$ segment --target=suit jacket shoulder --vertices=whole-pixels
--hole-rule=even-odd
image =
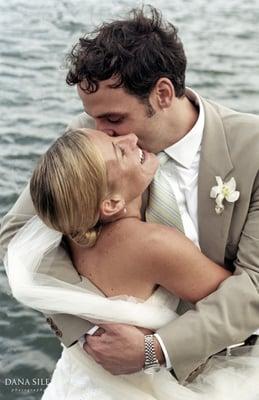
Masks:
[[[0,231],[0,240],[1,258],[5,255],[9,242],[15,235],[35,213],[29,190],[29,183],[26,187],[14,205],[4,218],[3,218]],[[55,263],[50,265],[47,259],[43,260],[39,268],[42,272],[47,273],[55,277],[75,285],[83,286],[101,295],[100,291],[85,279],[82,283],[81,278],[73,266],[72,263],[63,247],[59,247],[55,256]],[[93,325],[87,321],[74,316],[62,314],[50,316],[47,320],[52,329],[63,343],[67,346],[71,345],[76,340],[84,334]],[[66,129],[72,129],[92,127],[94,122],[84,113],[82,113],[74,118]]]

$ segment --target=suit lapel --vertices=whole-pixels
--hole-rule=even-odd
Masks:
[[[215,199],[210,198],[210,189],[217,184],[214,176],[220,176],[224,181],[233,168],[228,149],[223,124],[220,116],[213,105],[206,101],[202,100],[205,112],[205,123],[202,142],[198,184],[198,212],[199,240],[201,249],[203,253],[216,262],[223,265],[224,263],[225,248],[233,210],[233,203],[224,202],[225,208],[221,215],[217,215],[215,211]]]

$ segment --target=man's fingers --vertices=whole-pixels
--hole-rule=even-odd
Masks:
[[[96,333],[93,335],[87,335],[86,333],[85,338],[85,342],[86,342],[91,346],[99,341],[100,341],[101,336],[106,332],[101,332],[99,335],[98,331],[96,335]]]
[[[88,336],[86,341],[89,347],[90,346],[94,351],[94,349],[99,342],[100,344],[103,340],[103,336],[101,335],[96,335],[92,336]]]
[[[105,361],[107,360],[102,360],[101,362],[101,359],[91,347],[85,342],[83,346],[83,348],[86,352],[89,355],[93,358],[96,363],[102,365],[103,367],[103,368],[112,373],[112,366],[109,365],[109,361],[107,366],[106,364],[105,366]],[[118,373],[119,375],[119,372]]]
[[[103,329],[103,330],[107,332],[112,331],[113,331],[115,326],[119,324],[114,324],[110,323],[112,324],[98,324],[99,327]]]
[[[131,326],[126,324],[110,323],[104,324],[98,324],[98,326],[104,329],[107,333],[109,332],[114,333],[119,332],[124,328],[129,326]],[[135,326],[134,329],[136,329]]]
[[[100,362],[99,358],[97,357],[95,353],[87,343],[86,341],[83,346],[83,348],[87,353],[89,355],[95,360],[95,362],[99,364]]]
[[[109,348],[109,343],[107,342],[107,338],[106,333],[105,333],[100,336],[89,336],[86,341],[85,344],[87,344],[89,348],[90,347],[92,352],[93,352],[97,355],[102,355],[104,351],[106,353]],[[107,348],[108,345],[108,349]]]
[[[99,329],[94,333],[95,334],[91,336],[101,336],[104,332],[105,334],[105,329],[103,327],[99,327]]]

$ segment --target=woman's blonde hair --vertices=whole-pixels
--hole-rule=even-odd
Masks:
[[[41,158],[33,173],[30,184],[30,190],[33,203],[37,213],[44,223],[52,228],[72,237],[77,242],[90,247],[94,245],[100,231],[99,214],[100,205],[107,192],[107,176],[105,162],[100,152],[88,136],[86,128],[77,130],[69,131],[55,141],[49,149]]]

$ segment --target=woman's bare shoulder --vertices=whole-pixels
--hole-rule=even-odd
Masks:
[[[135,239],[135,241],[137,237],[141,242],[145,242],[147,240],[152,240],[160,242],[162,241],[165,235],[171,238],[180,238],[184,235],[176,229],[172,227],[166,226],[161,224],[149,223],[142,221],[128,218],[130,219],[125,218],[124,222],[120,226],[120,231],[126,233],[131,237]]]
[[[175,229],[164,225],[149,223],[133,218],[125,218],[124,220],[110,226],[103,238],[99,243],[100,250],[107,247],[110,243],[114,252],[120,252],[122,258],[128,259],[130,254],[130,259],[138,264],[153,265],[159,263],[162,256],[164,260],[168,254],[168,256],[176,254],[179,248],[181,248],[183,242],[187,240],[183,234]]]
[[[159,260],[162,252],[167,252],[170,247],[170,254],[175,251],[182,245],[183,241],[189,240],[180,232],[174,228],[159,224],[148,223],[140,221],[136,224],[131,221],[127,221],[124,227],[125,231],[124,233],[127,240],[127,245],[136,250],[134,252],[146,262],[151,261]]]
[[[153,244],[162,245],[166,243],[164,242],[170,241],[172,244],[176,242],[177,243],[180,241],[184,240],[185,236],[179,231],[175,228],[159,224],[142,222],[142,228],[141,226],[143,242],[147,241],[147,245],[151,240]]]

